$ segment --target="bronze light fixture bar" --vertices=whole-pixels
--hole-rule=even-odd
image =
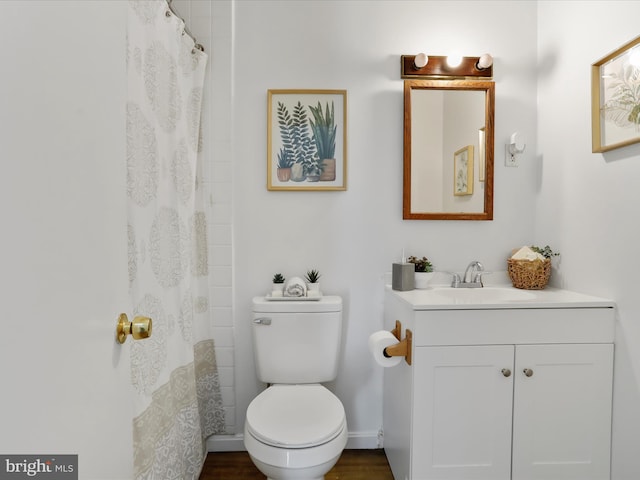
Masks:
[[[462,57],[461,63],[456,66],[450,66],[447,62],[448,56],[426,56],[422,55],[401,55],[401,78],[406,79],[411,79],[428,78],[432,79],[455,78],[492,78],[493,72],[493,60],[490,55],[486,54],[480,57]],[[422,66],[426,58],[427,62],[426,65]],[[490,64],[483,68],[488,63]]]

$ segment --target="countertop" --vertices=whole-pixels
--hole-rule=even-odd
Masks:
[[[572,291],[549,287],[541,290],[527,290],[517,289],[509,284],[496,284],[474,289],[462,288],[454,288],[444,285],[433,285],[426,289],[406,291],[398,291],[392,290],[391,285],[386,285],[387,294],[391,294],[412,306],[414,310],[449,310],[472,309],[533,309],[556,308],[615,308],[615,301],[608,299],[584,294]]]

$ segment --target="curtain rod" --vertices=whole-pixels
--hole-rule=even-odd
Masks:
[[[172,0],[166,0],[169,10],[173,15],[180,19],[183,23],[184,31],[194,42],[194,48],[204,52],[204,48],[201,44],[197,43],[195,37],[188,29],[184,20],[177,12],[172,5]],[[167,12],[167,17],[168,15],[169,12]]]

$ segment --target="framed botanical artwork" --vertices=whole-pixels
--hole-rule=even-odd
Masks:
[[[306,191],[311,190],[347,190],[347,97],[346,90],[268,90],[267,147],[267,190],[275,190]]]
[[[485,181],[486,160],[485,149],[485,141],[486,143],[485,134],[485,127],[479,128],[478,141],[478,179],[481,183]]]
[[[469,195],[473,194],[474,173],[473,165],[474,153],[474,149],[473,145],[468,145],[454,153],[454,195]]]
[[[591,65],[592,93],[592,149],[594,153],[607,151],[640,142],[640,36]]]

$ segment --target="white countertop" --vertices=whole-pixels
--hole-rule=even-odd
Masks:
[[[479,289],[457,288],[452,288],[446,285],[434,285],[422,290],[400,291],[392,290],[391,285],[386,285],[386,291],[412,306],[414,310],[444,310],[479,309],[515,309],[574,308],[615,308],[615,302],[609,299],[588,295],[566,290],[548,287],[542,290],[525,290],[517,289],[510,285],[489,285]]]

